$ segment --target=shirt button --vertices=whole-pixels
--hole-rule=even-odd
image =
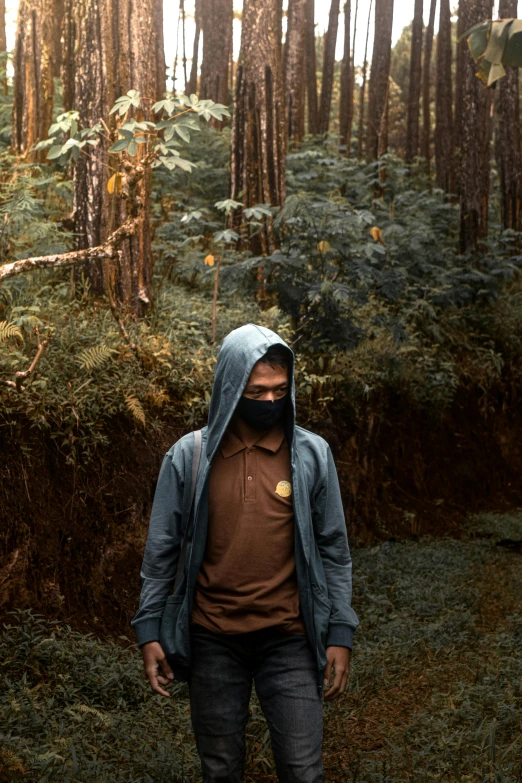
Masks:
[[[252,476],[248,476],[248,480],[251,481],[252,480]]]

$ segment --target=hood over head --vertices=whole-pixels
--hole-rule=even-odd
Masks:
[[[295,422],[294,354],[290,347],[273,331],[267,328],[252,324],[246,324],[228,334],[222,344],[217,363],[209,410],[207,440],[207,450],[208,460],[212,459],[246,386],[249,377],[255,364],[263,357],[271,346],[278,344],[284,346],[288,351],[290,360],[289,401],[286,425],[291,436]]]

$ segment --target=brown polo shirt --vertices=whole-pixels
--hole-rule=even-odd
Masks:
[[[242,427],[236,422],[228,428],[212,463],[210,479],[208,531],[206,549],[196,584],[192,621],[216,633],[231,634],[248,632],[276,625],[291,633],[306,633],[300,611],[295,565],[294,534],[294,515],[291,491],[291,477],[289,448],[282,427],[278,426],[256,438],[241,436]]]

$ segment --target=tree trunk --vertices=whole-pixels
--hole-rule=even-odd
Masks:
[[[411,53],[410,62],[410,73],[407,120],[406,152],[405,156],[406,162],[411,164],[418,154],[419,146],[419,120],[421,87],[422,65],[423,14],[423,0],[415,0],[414,15],[412,26]]]
[[[391,42],[393,19],[393,0],[375,0],[375,34],[370,79],[367,137],[366,144],[367,160],[375,160],[378,156],[380,131],[383,115],[385,111],[391,58]]]
[[[54,47],[56,40],[56,27],[61,25],[61,20],[55,12],[53,0],[20,0],[15,47],[14,62],[13,145],[18,154],[28,153],[37,141],[48,137],[48,131],[53,118],[54,80],[56,54]],[[33,154],[36,159],[43,160],[46,156],[46,150]]]
[[[467,46],[466,40],[461,40],[462,36],[465,31],[465,12],[464,8],[466,0],[459,0],[459,8],[457,26],[456,65],[455,111],[455,125],[454,129],[456,153],[460,161],[462,137],[463,101],[464,87],[464,80]]]
[[[506,68],[507,75],[497,83],[497,112],[496,157],[500,181],[501,209],[501,219],[503,229],[512,229],[519,232],[522,228],[522,211],[521,207],[522,191],[522,165],[521,142],[519,110],[519,94],[518,71],[513,68]],[[517,0],[500,0],[499,9],[499,18],[517,18]]]
[[[200,85],[200,99],[209,99],[227,106],[230,102],[229,97],[229,80],[230,54],[232,46],[232,30],[233,4],[232,0],[201,0],[202,8],[203,54]],[[214,127],[221,127],[222,123],[213,120]]]
[[[73,11],[73,6],[74,0],[65,0],[62,27],[62,52],[61,65],[62,99],[63,107],[65,111],[69,111],[74,108],[75,100],[75,47],[76,31],[75,27],[76,23]]]
[[[241,48],[237,66],[231,153],[231,197],[249,207],[263,202],[277,207],[284,203],[285,191],[285,159],[286,147],[283,85],[280,42],[277,31],[277,0],[266,0],[262,3],[252,0],[244,0]],[[252,248],[255,252],[264,252],[273,245],[269,233],[260,232],[254,240]],[[241,215],[236,215],[235,225],[241,229]]]
[[[198,93],[198,70],[199,48],[201,29],[201,0],[195,0],[195,33],[190,76],[187,88],[187,94],[189,95]]]
[[[435,145],[437,185],[448,193],[453,193],[455,189],[455,165],[453,111],[452,66],[451,15],[450,0],[440,0],[440,17],[437,44],[436,108],[436,122]]]
[[[340,0],[331,0],[328,29],[326,34],[324,43],[323,66],[322,82],[319,117],[319,133],[327,134],[329,128],[332,96],[334,78],[335,56],[338,28],[340,5]]]
[[[109,112],[116,99],[131,89],[137,89],[143,97],[144,109],[136,112],[137,119],[151,119],[151,105],[164,93],[164,80],[158,48],[162,51],[162,34],[159,29],[161,0],[72,0],[72,27],[75,31],[75,107],[79,112],[80,127],[89,127],[103,119],[107,121]],[[142,204],[136,233],[122,243],[117,262],[106,258],[103,268],[92,264],[86,269],[92,288],[97,292],[105,291],[137,316],[145,314],[151,300],[152,257],[150,231],[150,201],[151,177],[149,168],[138,186],[138,196]],[[107,167],[107,141],[102,139],[96,148],[88,148],[77,162],[74,187],[74,209],[78,249],[100,245],[118,226],[132,217],[125,202],[116,194],[107,194],[107,176],[119,166],[119,157],[111,156]],[[136,162],[145,154],[144,145],[139,145]]]
[[[461,252],[477,250],[480,239],[487,235],[488,216],[490,147],[490,121],[491,91],[486,88],[475,75],[476,67],[470,53],[466,50],[464,69],[462,120],[462,140],[460,182],[461,186],[460,199],[460,244]],[[463,5],[463,25],[465,31],[476,23],[492,18],[493,0],[467,0]]]
[[[154,48],[156,72],[156,77],[155,96],[162,98],[166,91],[166,66],[164,46],[164,28],[163,5],[163,0],[152,0],[152,10],[154,34]]]
[[[105,83],[108,67],[106,46],[107,42],[102,39],[104,16],[109,10],[107,0],[71,0],[68,8],[70,16],[63,28],[75,31],[75,46],[69,57],[73,63],[75,80],[73,85],[74,107],[79,113],[79,128],[91,127],[102,118],[106,119],[111,106]],[[87,147],[76,163],[74,182],[75,245],[78,250],[98,246],[107,238],[108,230],[110,197],[107,192],[107,169],[106,165],[108,144],[106,139],[101,138],[96,148]],[[100,295],[104,290],[104,274],[102,261],[99,259],[84,267],[83,273],[89,280],[93,292]],[[64,71],[68,71],[69,63],[64,59]]]
[[[286,40],[284,50],[283,72],[284,78],[286,105],[286,115],[288,138],[299,141],[304,137],[304,117],[305,83],[303,76],[306,36],[306,12],[307,0],[289,0],[288,9],[288,22]]]
[[[351,42],[351,0],[346,0],[344,8],[344,17],[345,21],[344,32],[344,50],[341,68],[340,101],[339,126],[340,126],[340,139],[341,145],[345,145],[347,149],[345,154],[349,155],[349,146],[351,143],[351,129],[353,117],[353,68]]]
[[[366,36],[364,59],[362,78],[362,82],[359,99],[359,112],[358,125],[357,156],[360,161],[363,156],[363,139],[364,127],[365,101],[367,77],[368,58],[368,49],[369,37],[373,0],[370,0]]]
[[[6,36],[6,28],[5,5],[5,0],[0,0],[0,51],[4,53],[7,49]]]
[[[435,15],[437,0],[431,0],[429,20],[428,26],[426,32],[423,69],[423,85],[422,89],[423,97],[422,105],[423,109],[423,122],[421,152],[426,161],[427,170],[428,176],[430,172],[431,146],[431,128],[430,105],[430,72],[434,33]]]
[[[317,70],[315,40],[315,4],[314,0],[307,0],[306,41],[306,73],[307,87],[308,109],[308,132],[314,135],[318,133],[318,107],[317,84]]]

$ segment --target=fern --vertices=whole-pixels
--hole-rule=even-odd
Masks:
[[[103,344],[86,349],[79,354],[77,361],[81,368],[90,371],[102,367],[113,354],[114,350]]]
[[[130,412],[135,420],[143,426],[145,426],[146,422],[145,413],[141,403],[138,398],[131,394],[125,394],[125,399],[127,407]]]
[[[5,321],[0,321],[0,342],[6,342],[11,339],[15,338],[23,342],[23,336],[19,326],[11,322]]]

